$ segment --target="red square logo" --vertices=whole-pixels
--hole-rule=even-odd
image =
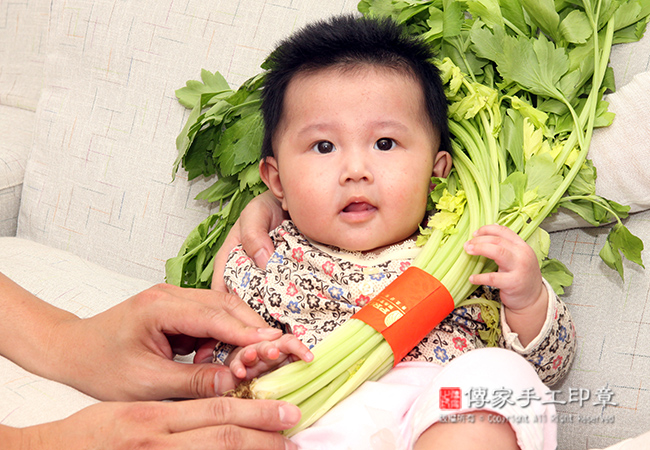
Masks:
[[[444,387],[440,388],[439,395],[439,408],[443,410],[459,410],[462,406],[462,393],[460,388],[454,387]]]

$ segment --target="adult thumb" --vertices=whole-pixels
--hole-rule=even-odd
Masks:
[[[171,361],[172,367],[167,371],[168,377],[165,384],[169,387],[169,392],[164,394],[163,397],[168,398],[207,398],[222,395],[231,390],[235,389],[240,380],[233,376],[229,368],[223,365],[210,363],[190,364],[175,362]]]

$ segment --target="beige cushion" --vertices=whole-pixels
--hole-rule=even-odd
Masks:
[[[16,232],[17,222],[25,168],[31,150],[33,135],[33,124],[35,112],[11,106],[0,105],[0,164],[0,236],[14,236]]]
[[[35,111],[43,83],[43,68],[47,38],[49,11],[49,2],[38,0],[26,0],[18,2],[3,2],[0,6],[0,56],[2,63],[0,73],[0,104]]]

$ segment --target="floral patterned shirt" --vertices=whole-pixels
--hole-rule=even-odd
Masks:
[[[235,248],[229,256],[224,275],[227,287],[245,301],[272,326],[297,335],[310,349],[351,316],[410,266],[410,261],[419,251],[411,240],[372,255],[348,252],[314,243],[302,235],[290,221],[286,221],[270,234],[276,248],[264,271],[240,247]],[[501,333],[498,345],[523,355],[534,367],[544,383],[551,386],[565,375],[575,352],[575,329],[567,307],[547,284],[549,303],[545,323],[539,335],[524,348],[519,341],[517,334],[510,331],[501,307],[500,321]],[[478,334],[488,328],[481,317],[481,308],[476,305],[457,308],[432,331],[402,361],[426,361],[444,365],[465,352],[486,346]],[[223,362],[233,347],[219,343],[215,349],[214,358],[216,362]],[[496,291],[483,287],[482,292],[499,295]],[[480,288],[475,295],[481,295]]]

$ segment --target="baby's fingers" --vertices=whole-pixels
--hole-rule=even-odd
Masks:
[[[469,282],[473,284],[478,286],[483,285],[501,289],[505,281],[504,274],[497,272],[487,272],[489,273],[474,274],[469,276]]]
[[[500,225],[496,224],[492,224],[483,226],[477,230],[474,234],[475,237],[484,236],[489,236],[498,237],[511,243],[517,245],[524,243],[523,239],[516,233],[511,229],[505,226]]]
[[[307,362],[311,362],[314,358],[313,354],[305,344],[301,342],[298,338],[293,335],[288,334],[283,336],[280,340],[280,344],[278,348],[281,352],[287,355],[293,355],[302,360]]]
[[[514,270],[517,257],[513,248],[501,238],[493,236],[480,236],[469,241],[464,244],[464,248],[467,254],[474,255],[483,256],[494,261],[498,265],[500,270],[505,271]]]
[[[248,374],[247,368],[255,366],[259,361],[258,352],[255,346],[260,344],[256,344],[240,349],[237,354],[232,360],[229,365],[233,375],[240,379],[246,379]]]

